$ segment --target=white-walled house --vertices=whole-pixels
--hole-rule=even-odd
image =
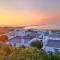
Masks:
[[[24,39],[18,36],[17,36],[15,37],[14,37],[8,40],[7,44],[13,46],[17,47],[24,44]]]
[[[29,37],[35,38],[37,34],[37,31],[35,31],[32,29],[27,29],[26,32],[26,36],[31,36]]]
[[[49,39],[49,32],[47,31],[43,31],[43,35],[42,33],[43,37],[43,49],[44,49]]]
[[[24,37],[26,34],[25,29],[14,29],[14,31],[11,31],[5,34],[6,35],[7,35],[10,40],[12,38],[18,36]]]
[[[49,39],[54,40],[60,40],[60,34],[51,34],[50,36],[49,34]]]
[[[16,36],[25,36],[26,32],[25,33],[25,29],[18,29],[20,30],[16,29],[15,32]]]
[[[60,40],[48,40],[47,45],[46,45],[44,50],[47,52],[52,51],[52,52],[56,51],[60,51]]]
[[[16,36],[18,37],[15,37],[11,39],[7,42],[7,44],[13,46],[18,47],[22,45],[27,46],[29,46],[29,41],[32,39],[26,39]]]
[[[15,28],[14,31],[10,31],[10,33],[9,31],[10,35],[20,36],[24,36],[25,34],[25,29],[19,29]]]
[[[59,50],[60,52],[60,34],[59,33],[55,33],[54,31],[54,33],[49,31],[49,34],[48,35],[44,35],[43,38],[43,48],[46,52],[50,51],[55,52],[53,51]]]

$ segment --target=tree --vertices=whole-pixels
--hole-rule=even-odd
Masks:
[[[3,41],[4,42],[8,40],[8,36],[4,35],[1,35],[0,37],[0,41]]]
[[[41,49],[43,47],[43,43],[42,40],[37,40],[33,41],[30,45],[33,47],[38,47],[36,48]]]
[[[0,60],[8,60],[8,56],[13,52],[13,47],[10,46],[5,44],[0,44]]]

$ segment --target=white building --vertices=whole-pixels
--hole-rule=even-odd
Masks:
[[[48,39],[46,43],[44,48],[45,50],[45,51],[49,52],[47,51],[52,51],[53,52],[57,50],[59,50],[60,52],[60,34],[53,33],[49,35],[48,34],[47,39]]]
[[[47,45],[46,45],[44,50],[47,52],[52,51],[52,52],[56,51],[60,51],[60,40],[48,40]]]
[[[11,45],[12,46],[16,46],[17,47],[24,44],[24,39],[20,38],[22,37],[16,36],[18,37],[14,37],[8,40],[7,44]]]
[[[60,34],[51,34],[50,36],[49,34],[49,39],[54,40],[60,40]]]

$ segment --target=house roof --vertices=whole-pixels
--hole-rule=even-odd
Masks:
[[[60,38],[60,34],[53,34],[49,35],[49,37],[55,37]]]
[[[9,38],[9,42],[17,42],[15,43],[20,42],[21,42],[21,38],[19,37],[14,37],[10,39]]]
[[[10,42],[14,42],[19,43],[23,42],[21,41],[24,40],[24,43],[28,43],[31,39],[25,38],[27,39],[22,38],[18,36],[14,37],[13,38],[8,41]]]
[[[60,40],[48,40],[47,45],[45,45],[49,47],[60,48]]]
[[[47,30],[45,33],[44,31],[44,36],[49,36],[49,32]]]

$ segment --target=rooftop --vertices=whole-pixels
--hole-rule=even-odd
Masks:
[[[45,45],[49,47],[60,48],[60,40],[48,40],[47,45]]]
[[[49,35],[49,37],[55,37],[60,38],[60,34],[53,34]]]

